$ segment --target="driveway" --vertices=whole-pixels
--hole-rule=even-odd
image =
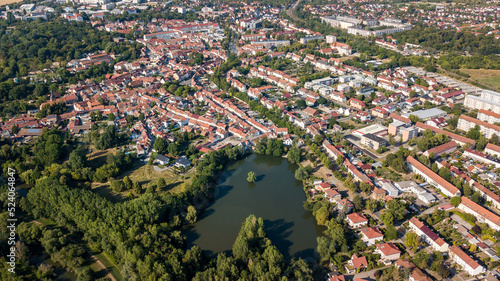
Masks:
[[[473,227],[467,222],[463,219],[457,215],[455,214],[454,214],[450,217],[457,222],[462,225],[469,230]]]

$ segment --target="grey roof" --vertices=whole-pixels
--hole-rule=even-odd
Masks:
[[[369,139],[378,143],[385,143],[388,142],[384,139],[375,135],[371,134],[363,134],[365,135],[361,136]]]
[[[175,164],[176,164],[184,166],[189,166],[191,165],[191,161],[184,156],[180,156],[177,160]]]
[[[169,160],[169,158],[161,154],[158,154],[156,158],[154,159],[164,162],[168,162]]]

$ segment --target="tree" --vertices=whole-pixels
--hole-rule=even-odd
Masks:
[[[160,154],[164,154],[168,152],[168,150],[169,144],[167,140],[161,137],[157,137],[159,138],[156,138],[153,147],[153,149]]]
[[[307,106],[305,101],[301,99],[297,99],[295,102],[295,104],[299,109],[303,109],[307,107],[305,106]]]
[[[456,207],[458,207],[458,206],[461,202],[461,198],[456,196],[454,198],[453,196],[450,200],[450,203]]]
[[[108,120],[110,121],[114,121],[116,117],[113,113],[109,113],[108,116]]]
[[[345,187],[352,191],[352,192],[356,192],[357,190],[357,189],[356,185],[351,177],[347,177],[344,182],[343,181],[344,187]]]
[[[386,212],[383,213],[380,218],[385,225],[388,226],[394,225],[393,224],[394,218],[392,214],[392,213],[386,211]]]
[[[128,176],[125,176],[122,181],[123,181],[124,187],[127,190],[132,188],[133,186],[133,182],[131,180]]]
[[[68,163],[72,170],[82,169],[82,168],[86,167],[87,163],[87,160],[86,151],[83,147],[79,146],[79,147],[71,152],[69,156]]]
[[[414,252],[417,249],[420,243],[419,242],[419,237],[416,233],[412,232],[410,232],[406,234],[405,239],[405,244],[406,246],[411,248]]]
[[[393,146],[396,144],[396,139],[395,141],[394,135],[393,137],[390,133],[389,138],[389,144]]]
[[[159,178],[157,182],[157,188],[158,190],[162,190],[167,186],[165,180],[163,178]]]
[[[357,211],[359,211],[363,210],[363,198],[357,194],[353,199],[353,203],[354,207]]]
[[[290,162],[295,164],[300,163],[301,159],[301,151],[300,149],[296,147],[292,147],[288,152],[287,157]]]
[[[253,171],[249,171],[251,172],[248,172],[247,181],[250,183],[254,183],[256,181],[256,177],[254,172]]]
[[[170,143],[168,146],[168,153],[171,155],[175,156],[179,153],[178,149],[178,145],[175,143]]]
[[[309,175],[308,171],[304,168],[300,167],[295,172],[295,179],[301,181],[302,181],[306,180],[309,176]]]
[[[197,218],[197,212],[195,207],[191,205],[187,208],[187,212],[186,219],[191,224],[196,222]]]
[[[376,209],[377,209],[378,205],[377,201],[372,199],[368,199],[366,202],[366,206],[365,206],[369,211],[373,213]]]
[[[478,140],[481,136],[480,128],[477,124],[476,127],[472,128],[467,132],[466,137],[469,138],[476,140]]]
[[[19,127],[15,125],[14,124],[11,128],[12,133],[15,135],[19,132]]]
[[[317,209],[316,213],[315,217],[318,224],[319,225],[325,225],[329,218],[329,213],[327,207],[328,206],[323,206],[318,210]]]
[[[392,225],[388,225],[386,228],[385,233],[385,237],[386,241],[391,241],[397,239],[399,235],[397,229]]]
[[[136,181],[136,182],[133,183],[133,188],[134,192],[138,195],[140,195],[142,191],[142,187],[140,183]]]

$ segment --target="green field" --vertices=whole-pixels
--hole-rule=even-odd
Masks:
[[[480,69],[460,69],[460,71],[470,75],[471,79],[483,84],[500,89],[500,70]]]

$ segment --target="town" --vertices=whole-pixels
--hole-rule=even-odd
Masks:
[[[76,280],[142,280],[147,278],[177,280],[240,279],[279,280],[282,275],[294,280],[500,280],[500,90],[498,70],[500,8],[497,1],[485,1],[476,5],[446,1],[388,4],[384,1],[338,1],[325,5],[318,1],[277,2],[175,1],[163,2],[84,0],[68,3],[64,1],[24,2],[0,7],[0,92],[3,104],[0,108],[1,159],[3,170],[15,168],[18,182],[23,217],[17,247],[34,247],[33,255],[47,252],[54,265],[74,274]],[[223,253],[210,260],[198,246],[188,248],[183,229],[205,218],[204,210],[217,196],[217,181],[227,165],[251,154],[282,157],[294,165],[294,177],[304,188],[303,208],[322,230],[312,256],[285,262],[278,244],[275,248],[272,234],[265,237],[267,218],[247,218],[229,256]],[[431,30],[458,33],[479,43],[464,49],[451,41],[433,45],[413,38]],[[56,272],[44,263],[34,266],[27,259],[25,273],[55,278]],[[24,37],[40,42],[30,46]],[[489,79],[475,73],[482,70]],[[258,188],[259,178],[251,179]],[[469,67],[479,61],[482,67]]]

